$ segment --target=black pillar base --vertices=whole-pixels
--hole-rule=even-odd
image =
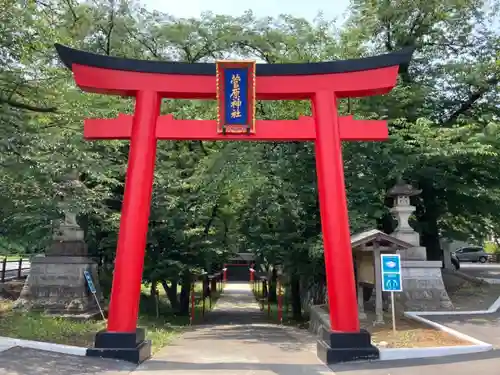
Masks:
[[[145,339],[146,335],[145,329],[141,328],[138,328],[135,333],[111,332],[101,331],[96,334],[94,348],[87,349],[86,356],[109,358],[123,360],[138,364],[151,357],[151,341]]]
[[[322,337],[318,339],[317,346],[317,355],[320,360],[326,364],[331,364],[343,362],[370,360],[374,360],[379,359],[379,349],[371,344],[371,337],[368,331],[362,329],[360,332],[349,333],[341,332],[327,332],[324,328],[322,331]]]

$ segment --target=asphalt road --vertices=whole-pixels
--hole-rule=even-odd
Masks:
[[[495,279],[500,281],[500,264],[494,263],[479,264],[477,263],[470,263],[460,262],[460,271],[465,273],[471,276],[489,279]]]
[[[331,365],[336,375],[435,375],[451,374],[456,375],[469,375],[473,374],[488,375],[496,375],[500,374],[500,351],[494,350],[489,352],[473,354],[458,355],[443,357],[419,359],[391,361],[386,361],[358,364]]]

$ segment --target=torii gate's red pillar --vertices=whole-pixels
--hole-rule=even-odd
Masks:
[[[115,263],[108,321],[108,332],[135,332],[138,314],[145,251],[148,228],[156,153],[156,125],[159,114],[161,99],[158,93],[145,91],[137,92],[131,135],[128,164]]]
[[[316,130],[315,148],[318,189],[326,271],[331,326],[333,331],[348,332],[359,332],[358,310],[355,283],[353,272],[353,265],[344,177],[341,141],[335,94],[324,90],[315,94],[312,101]]]

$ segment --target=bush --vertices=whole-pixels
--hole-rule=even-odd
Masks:
[[[484,246],[485,251],[488,253],[492,254],[496,254],[500,253],[500,247],[496,244],[492,242],[486,242]]]

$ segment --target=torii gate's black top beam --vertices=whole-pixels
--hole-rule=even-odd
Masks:
[[[162,74],[215,76],[216,68],[214,63],[191,63],[144,60],[122,58],[96,54],[70,48],[56,43],[56,48],[61,59],[70,70],[73,64],[115,70]],[[399,51],[386,54],[356,59],[332,61],[328,62],[271,64],[256,64],[256,76],[279,76],[314,75],[355,72],[395,66],[403,67],[409,65],[414,49],[407,48]]]

